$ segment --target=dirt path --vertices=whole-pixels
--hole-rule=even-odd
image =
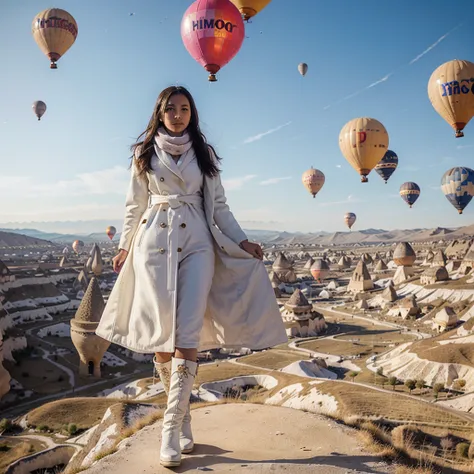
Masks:
[[[125,447],[114,454],[105,458],[83,473],[90,474],[128,474],[133,471],[141,474],[178,473],[204,471],[246,473],[312,473],[319,474],[392,473],[396,470],[382,462],[376,457],[364,452],[353,431],[320,416],[286,408],[248,404],[224,404],[193,410],[193,428],[197,445],[194,453],[183,457],[182,466],[171,470],[159,466],[159,448],[161,440],[161,421],[145,428],[126,441]]]

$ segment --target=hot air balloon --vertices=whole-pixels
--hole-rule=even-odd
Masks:
[[[409,206],[411,208],[416,201],[420,195],[420,188],[416,183],[412,182],[406,182],[401,185],[399,193],[402,198]]]
[[[235,56],[240,49],[244,39],[245,31],[243,20],[235,5],[228,0],[197,0],[186,10],[181,23],[181,35],[185,46],[190,55],[210,73],[208,80],[212,82],[217,81],[215,74]]]
[[[348,228],[351,229],[356,220],[356,214],[352,213],[353,212],[349,212],[345,214],[344,219],[345,222]]]
[[[75,240],[72,245],[73,250],[77,253],[75,254],[79,254],[82,249],[84,246],[85,245],[83,241],[79,240]]]
[[[387,150],[381,161],[375,166],[375,170],[382,178],[385,182],[386,185],[388,180],[396,169],[398,165],[398,156],[392,150]]]
[[[237,7],[242,16],[243,20],[247,21],[251,18],[257,14],[265,7],[269,4],[271,0],[231,0],[233,4]]]
[[[443,176],[441,182],[441,189],[450,203],[458,210],[459,214],[462,214],[463,210],[470,202],[474,194],[474,172],[472,169],[465,167],[454,167],[446,172]]]
[[[438,67],[432,74],[428,83],[428,95],[432,105],[439,115],[447,121],[455,131],[456,138],[463,137],[463,130],[467,124],[474,115],[474,63],[462,60],[454,60],[445,63]]]
[[[363,117],[354,119],[347,123],[342,129],[339,136],[339,145],[342,153],[346,159],[351,165],[361,176],[361,182],[368,182],[367,176],[371,171],[383,157],[388,147],[389,138],[385,127],[378,121],[372,118]]]
[[[78,27],[74,18],[67,11],[56,8],[52,8],[43,11],[36,15],[32,24],[32,34],[34,39],[44,54],[50,58],[50,69],[57,69],[57,61],[66,53],[76,40],[78,32]]]
[[[42,116],[43,116],[46,111],[47,107],[45,103],[42,101],[35,101],[32,106],[33,111],[37,117],[38,119],[38,121],[40,121]]]
[[[298,70],[302,76],[305,76],[308,70],[308,65],[305,63],[300,63],[298,66]]]
[[[320,171],[312,167],[303,173],[302,177],[302,181],[307,190],[311,193],[314,198],[324,185],[325,181],[325,175]]]
[[[106,233],[110,240],[114,240],[113,239],[116,233],[116,228],[114,226],[110,226],[106,228]]]

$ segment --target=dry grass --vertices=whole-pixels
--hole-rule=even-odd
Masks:
[[[45,449],[46,446],[42,443],[36,440],[26,441],[20,439],[16,440],[11,438],[2,438],[0,445],[4,445],[7,450],[0,452],[0,472],[5,472],[6,468],[12,463],[22,458],[22,457],[30,455]]]
[[[472,424],[464,418],[434,405],[430,405],[414,399],[394,393],[383,392],[354,384],[333,382],[324,382],[318,385],[318,390],[335,397],[340,405],[340,411],[346,415],[356,415],[369,419],[376,417],[394,421],[413,422],[460,429],[472,428]]]
[[[74,398],[60,400],[48,403],[31,411],[28,415],[28,421],[29,425],[37,427],[43,425],[54,431],[60,431],[64,425],[71,423],[76,424],[78,430],[86,430],[99,423],[106,411],[110,406],[120,402],[127,403],[134,403],[136,402],[105,398]]]
[[[104,450],[98,453],[95,457],[95,461],[98,461],[104,458],[117,452],[117,450],[116,446],[115,446],[105,450]]]
[[[268,350],[264,352],[260,352],[238,359],[243,363],[271,369],[281,369],[294,362],[301,360],[307,359],[303,353],[300,354],[292,352],[286,352],[274,350]]]

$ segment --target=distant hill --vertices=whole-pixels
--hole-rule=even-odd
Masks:
[[[25,247],[37,247],[56,246],[55,243],[48,240],[35,237],[28,236],[13,232],[8,232],[0,231],[0,248]]]
[[[388,230],[372,228],[349,232],[336,232],[330,233],[322,231],[311,233],[281,231],[258,229],[244,229],[249,239],[270,244],[280,244],[293,245],[298,244],[309,245],[313,244],[327,246],[335,245],[374,244],[389,244],[402,241],[414,242],[462,239],[471,239],[474,235],[474,223],[473,225],[452,229],[439,227],[430,229],[408,229]],[[80,239],[87,245],[98,242],[105,243],[110,241],[104,231],[101,231],[102,221],[91,221],[84,225],[84,229],[91,229],[93,222],[98,224],[91,233],[62,233],[28,227],[16,228],[2,228],[0,223],[0,231],[11,235],[15,234],[30,238],[30,242],[37,240],[49,241],[58,245],[71,245],[74,240]],[[74,228],[74,222],[64,223],[64,227]],[[120,238],[120,233],[117,233],[113,241],[115,244]],[[82,222],[76,222],[76,228],[82,227]],[[9,244],[13,245],[23,245],[21,244]]]

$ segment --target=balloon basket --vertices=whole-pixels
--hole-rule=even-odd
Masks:
[[[462,130],[456,130],[455,135],[456,138],[459,138],[464,137],[464,134]]]
[[[50,67],[50,69],[57,69],[57,64],[55,62],[51,62]]]
[[[463,214],[463,210],[461,209],[459,209],[458,212],[458,214],[462,215]]]
[[[215,74],[210,74],[208,77],[208,81],[211,82],[217,82],[217,79]]]
[[[361,178],[361,182],[363,183],[367,183],[368,181],[368,180],[367,176],[362,176]]]

